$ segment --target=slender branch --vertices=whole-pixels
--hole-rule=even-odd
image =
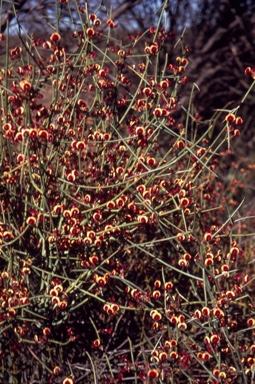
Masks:
[[[7,10],[2,13],[1,22],[1,29],[0,27],[1,33],[4,33],[6,29],[8,24],[10,24],[11,21],[14,17],[15,19],[15,13],[13,7],[15,7],[16,12],[18,11],[26,4],[27,0],[18,0],[9,5],[7,9]]]

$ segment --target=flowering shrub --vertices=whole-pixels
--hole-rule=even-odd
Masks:
[[[247,383],[253,381],[255,344],[253,337],[255,318],[253,313],[252,264],[246,268],[247,257],[235,229],[233,217],[238,208],[228,215],[224,205],[231,205],[226,197],[223,205],[223,188],[217,177],[219,151],[230,147],[232,139],[239,136],[242,120],[237,110],[226,111],[221,131],[213,141],[209,140],[211,127],[192,114],[191,102],[187,110],[179,105],[179,87],[186,84],[185,68],[188,64],[188,48],[180,45],[180,52],[174,62],[160,60],[161,49],[166,42],[174,49],[176,38],[158,25],[147,32],[144,50],[137,55],[134,48],[141,36],[132,36],[128,46],[110,36],[117,23],[108,19],[106,30],[102,32],[97,15],[80,7],[82,26],[72,34],[74,52],[65,51],[61,34],[55,31],[47,40],[32,38],[29,53],[21,46],[8,51],[9,67],[1,70],[1,168],[0,183],[1,205],[0,241],[1,245],[0,310],[0,356],[2,360],[0,375],[3,382],[22,383],[39,382],[68,384],[78,382],[118,383],[122,382],[209,383]],[[50,105],[43,102],[42,87],[53,96]],[[173,117],[178,108],[181,114],[180,122]]]

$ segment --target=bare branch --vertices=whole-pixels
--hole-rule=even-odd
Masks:
[[[3,12],[1,20],[1,29],[0,27],[1,33],[4,33],[6,29],[8,24],[10,24],[11,21],[14,17],[15,19],[15,13],[13,7],[15,7],[16,12],[22,8],[27,1],[28,0],[18,0],[14,3],[9,5],[9,6],[7,10]]]

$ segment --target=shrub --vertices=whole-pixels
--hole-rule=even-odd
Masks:
[[[217,176],[220,150],[227,151],[233,138],[239,135],[239,125],[243,122],[237,110],[223,110],[222,129],[214,141],[209,139],[212,125],[193,114],[191,93],[188,110],[178,105],[179,87],[186,84],[185,69],[188,64],[188,48],[159,25],[147,31],[145,50],[136,52],[136,46],[145,36],[131,36],[129,45],[111,36],[117,25],[108,19],[106,32],[100,29],[101,22],[94,13],[80,7],[81,29],[75,29],[72,35],[74,50],[69,52],[63,46],[63,37],[56,31],[46,40],[26,37],[27,43],[11,50],[6,58],[6,68],[1,71],[1,226],[1,299],[1,378],[3,382],[18,383],[156,382],[173,383],[249,383],[254,378],[253,299],[250,287],[252,270],[235,229],[234,215],[238,208],[227,214],[226,206],[231,205]],[[160,52],[165,42],[180,52],[173,63],[160,59]],[[53,97],[50,103],[44,103],[42,88]],[[173,116],[178,107],[181,113],[179,122]]]

